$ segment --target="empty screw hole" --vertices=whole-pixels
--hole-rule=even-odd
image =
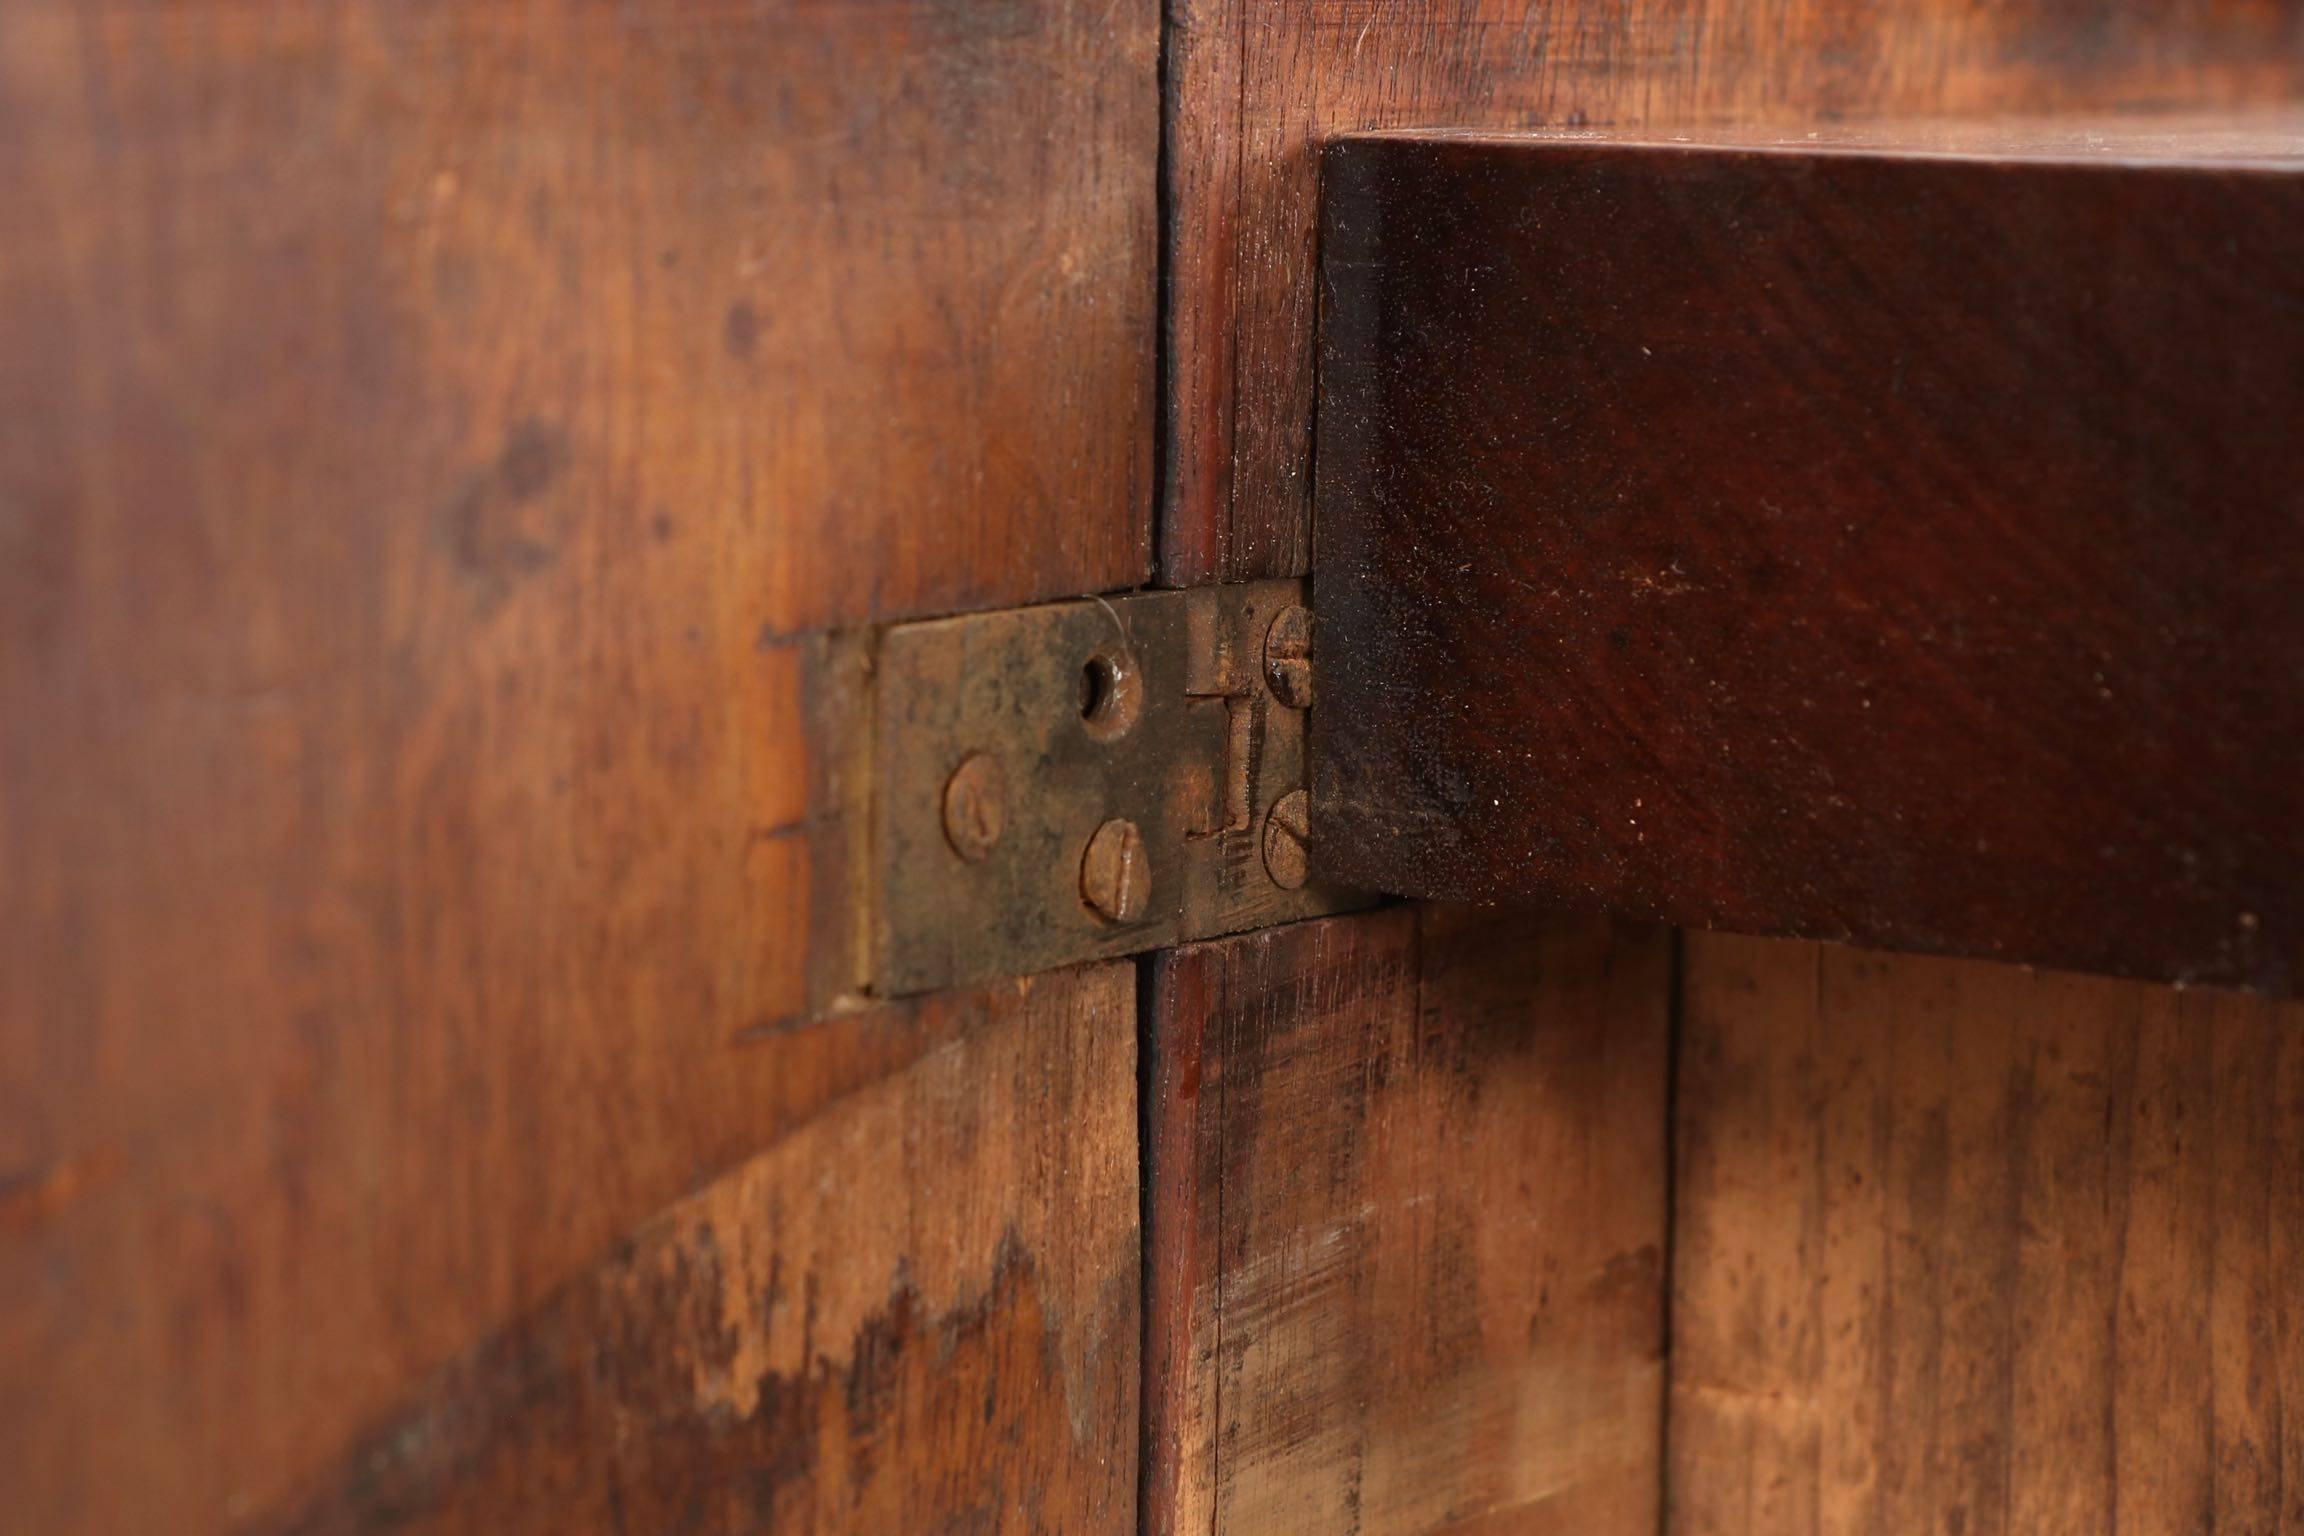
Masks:
[[[1111,713],[1119,682],[1115,667],[1107,657],[1097,656],[1087,661],[1082,668],[1079,686],[1079,711],[1082,719],[1094,722],[1105,718]]]
[[[1123,649],[1100,649],[1083,662],[1078,679],[1078,710],[1085,729],[1092,739],[1109,742],[1129,732],[1142,710],[1143,686],[1132,656]]]

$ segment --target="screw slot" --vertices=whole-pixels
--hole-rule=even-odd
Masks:
[[[1102,921],[1115,925],[1131,924],[1143,916],[1149,902],[1152,875],[1141,832],[1132,821],[1116,818],[1101,825],[1085,848],[1080,873],[1080,892],[1085,905]]]
[[[947,841],[958,856],[969,863],[980,862],[989,857],[1005,828],[1007,788],[1005,774],[996,758],[980,752],[966,757],[949,777],[943,794],[942,821]]]
[[[1120,737],[1134,726],[1142,710],[1143,685],[1133,657],[1124,650],[1095,651],[1081,667],[1078,695],[1079,715],[1090,736],[1105,742]]]
[[[1282,796],[1268,811],[1264,829],[1262,853],[1267,873],[1274,884],[1285,890],[1300,890],[1309,879],[1308,832],[1309,795],[1306,790],[1296,789]]]
[[[1278,702],[1292,709],[1307,709],[1312,701],[1312,617],[1309,610],[1301,606],[1289,606],[1277,614],[1269,626],[1264,643],[1264,669],[1268,687]]]

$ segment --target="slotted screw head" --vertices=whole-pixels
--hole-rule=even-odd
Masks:
[[[1263,833],[1263,859],[1269,876],[1276,885],[1288,890],[1300,889],[1308,881],[1308,791],[1299,789],[1290,792],[1274,803],[1267,815]]]
[[[964,759],[949,776],[943,795],[943,826],[947,840],[955,853],[968,862],[979,862],[988,857],[1005,829],[1006,776],[997,758],[977,752]]]
[[[1309,708],[1313,695],[1312,666],[1312,614],[1303,606],[1291,606],[1279,611],[1268,628],[1264,643],[1264,668],[1266,681],[1276,700],[1293,709]]]
[[[1081,866],[1080,887],[1083,900],[1103,920],[1117,924],[1131,923],[1143,915],[1149,903],[1152,876],[1141,832],[1132,821],[1117,818],[1103,823],[1088,843]]]

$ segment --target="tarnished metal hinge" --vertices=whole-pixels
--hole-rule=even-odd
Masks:
[[[876,632],[858,662],[865,678],[858,709],[870,728],[851,731],[848,793],[857,803],[846,872],[860,899],[850,943],[863,991],[889,997],[1141,951],[1364,905],[1369,898],[1308,880],[1305,859],[1305,719],[1312,701],[1311,635],[1301,582],[1275,581],[1094,599],[895,626]]]

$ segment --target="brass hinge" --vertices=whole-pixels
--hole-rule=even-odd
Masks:
[[[854,899],[837,958],[849,991],[891,997],[1136,952],[1362,906],[1371,898],[1309,880],[1305,862],[1305,724],[1312,697],[1310,620],[1299,581],[1274,581],[1078,601],[893,626],[826,651],[840,729],[819,732],[839,743],[836,792],[850,804],[838,869]]]

